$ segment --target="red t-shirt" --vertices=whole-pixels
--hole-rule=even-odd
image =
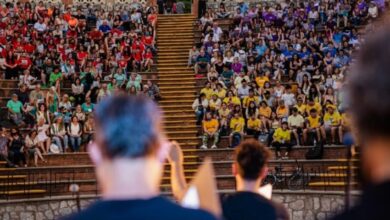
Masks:
[[[151,45],[153,42],[153,37],[151,36],[143,36],[142,38],[142,42],[147,45]]]
[[[152,59],[153,57],[153,56],[152,52],[146,52],[144,55],[144,59]]]
[[[88,55],[88,53],[84,51],[81,51],[77,53],[77,57],[79,61],[81,61],[85,59]]]
[[[20,57],[17,61],[18,66],[23,69],[25,69],[29,68],[32,64],[32,62],[30,58],[26,57]]]
[[[103,34],[99,31],[93,31],[89,32],[89,37],[92,39],[101,39],[102,35]]]
[[[122,59],[122,61],[121,59],[118,63],[121,68],[125,68],[127,64],[127,60]]]
[[[24,49],[26,52],[32,54],[30,53],[34,53],[35,50],[35,46],[29,43],[25,45],[24,44]]]

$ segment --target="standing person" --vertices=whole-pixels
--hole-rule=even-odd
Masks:
[[[235,149],[234,160],[232,167],[232,172],[236,180],[236,192],[221,197],[223,216],[225,220],[255,220],[259,219],[266,220],[288,220],[289,216],[283,205],[271,201],[259,194],[259,189],[263,180],[266,176],[268,172],[268,162],[271,154],[266,146],[261,144],[256,139],[249,139],[244,141]],[[171,177],[173,187],[172,192],[176,198],[182,198],[187,187],[185,179],[183,163],[183,155],[182,150],[178,144],[174,142],[169,155],[170,164],[175,164],[175,172]]]
[[[198,18],[200,18],[205,14],[206,10],[206,6],[207,0],[199,0],[198,3]]]
[[[89,154],[96,170],[96,174],[102,193],[102,199],[80,213],[66,218],[71,220],[86,219],[109,219],[114,217],[118,219],[125,219],[196,220],[214,220],[213,216],[203,211],[183,208],[159,195],[159,189],[168,145],[161,129],[162,125],[161,113],[154,102],[143,96],[112,96],[103,100],[96,108],[96,135],[95,142],[88,146]]]
[[[5,161],[6,161],[6,166],[9,167],[14,167],[13,163],[10,161],[9,157],[8,146],[9,138],[7,135],[5,128],[1,127],[0,128],[0,160]]]
[[[361,147],[360,153],[362,158],[361,163],[364,189],[362,198],[355,207],[334,218],[334,220],[359,220],[368,219],[373,220],[390,219],[389,205],[390,203],[390,140],[390,100],[385,97],[390,97],[390,77],[388,73],[390,66],[389,58],[390,56],[390,28],[385,28],[383,30],[366,41],[356,65],[352,70],[348,85],[351,121],[359,135],[358,140]]]

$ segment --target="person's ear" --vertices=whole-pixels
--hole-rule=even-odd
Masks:
[[[171,142],[169,141],[165,138],[162,139],[164,140],[162,140],[159,148],[157,152],[157,159],[162,163],[164,163],[168,156],[170,151],[171,146]]]
[[[267,175],[269,170],[268,166],[265,166],[261,169],[260,174],[261,175],[259,175],[262,180],[266,178]]]
[[[237,165],[238,164],[234,163],[232,165],[232,172],[233,176],[236,176],[238,173]]]
[[[88,148],[87,148],[89,156],[94,165],[96,166],[102,163],[103,159],[102,153],[101,152],[96,142],[91,142],[88,146]]]

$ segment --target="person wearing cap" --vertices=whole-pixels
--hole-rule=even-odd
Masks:
[[[341,123],[341,119],[342,119],[339,113],[336,109],[336,106],[330,104],[326,106],[327,111],[326,112],[324,115],[323,119],[324,123],[323,125],[323,129],[325,132],[325,134],[330,131],[331,135],[331,143],[333,144],[337,144],[342,142],[342,139],[338,138],[340,140],[336,141],[336,140]],[[325,135],[324,140],[326,140],[326,136]]]
[[[275,149],[276,153],[276,156],[279,160],[280,158],[284,159],[287,159],[292,148],[291,139],[291,133],[288,126],[288,123],[284,121],[283,123],[282,121],[281,127],[277,128],[274,133],[273,136],[273,140],[272,145]],[[281,156],[281,147],[283,147],[287,148],[287,150],[284,155],[283,158]]]
[[[9,118],[18,126],[23,126],[24,123],[23,120],[22,110],[23,112],[23,106],[22,102],[19,101],[18,98],[17,94],[12,94],[12,95],[11,99],[7,102],[7,106]]]

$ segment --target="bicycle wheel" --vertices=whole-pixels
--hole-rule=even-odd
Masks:
[[[293,174],[288,180],[287,186],[289,190],[300,190],[304,188],[305,180],[304,176],[302,174],[298,173],[297,174]]]
[[[263,179],[263,184],[261,185],[265,185],[269,184],[274,185],[276,181],[276,177],[274,175],[268,174],[264,180]]]

